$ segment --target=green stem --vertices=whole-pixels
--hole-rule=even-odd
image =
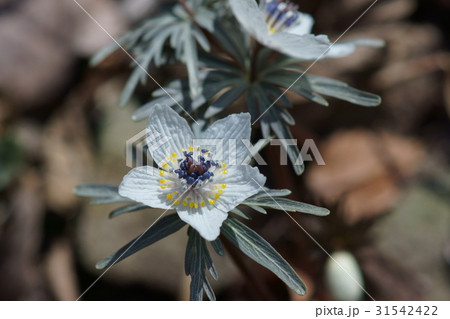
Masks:
[[[194,18],[195,14],[192,10],[188,5],[186,2],[186,0],[178,0],[178,1],[180,4],[189,15],[192,18]]]

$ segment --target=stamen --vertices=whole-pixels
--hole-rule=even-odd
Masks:
[[[280,0],[268,0],[266,1],[261,1],[260,7],[264,14],[265,19],[270,32],[273,33],[285,30],[290,27],[299,22],[300,16],[298,12],[298,5],[294,5],[288,0],[284,1]]]
[[[185,158],[183,159],[178,159],[179,169],[173,170],[178,176],[178,178],[186,180],[186,184],[194,187],[209,179],[214,176],[213,170],[218,166],[214,161],[210,160],[211,156],[208,150],[204,149],[196,148],[196,154],[194,158],[194,147],[189,145],[189,152],[184,151],[183,154]]]
[[[175,205],[182,205],[186,207],[196,209],[210,205],[215,205],[217,200],[221,197],[227,185],[222,183],[216,184],[210,184],[216,174],[227,174],[226,163],[214,161],[212,155],[209,150],[198,147],[189,146],[187,149],[181,149],[183,154],[181,158],[177,158],[178,154],[174,152],[170,154],[171,161],[162,163],[163,168],[169,166],[170,169],[160,169],[160,175],[162,175],[159,180],[161,189],[172,188],[175,176],[182,182],[178,185],[188,190],[188,196],[184,197],[176,195],[178,191],[172,191],[169,193],[165,193],[166,198]],[[174,176],[168,173],[176,174]]]

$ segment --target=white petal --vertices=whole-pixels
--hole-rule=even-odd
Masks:
[[[264,43],[264,38],[269,35],[269,31],[267,25],[265,21],[262,13],[258,5],[255,0],[229,0],[230,6],[232,10],[234,15],[238,21],[244,28],[248,32],[260,41]]]
[[[261,173],[260,175],[259,169],[246,165],[228,167],[228,174],[224,175],[219,175],[214,178],[214,183],[222,183],[227,185],[219,199],[215,199],[215,205],[207,205],[204,207],[192,208],[185,206],[177,206],[177,211],[181,219],[190,225],[199,232],[202,237],[210,241],[214,240],[220,235],[220,228],[223,222],[227,217],[229,211],[237,206],[247,198],[257,193],[262,186],[264,186],[266,179]]]
[[[165,159],[165,157],[173,153],[181,154],[180,148],[186,148],[192,145],[193,134],[186,120],[184,119],[168,106],[156,105],[149,114],[149,123],[147,127],[147,142],[149,147],[149,151],[152,157],[158,164]]]
[[[159,179],[160,179],[159,170],[149,166],[144,166],[142,167],[134,168],[124,177],[122,182],[119,187],[119,194],[123,196],[152,207],[166,209],[171,208],[160,186]]]
[[[333,45],[332,45],[330,49],[327,53],[325,57],[330,58],[337,58],[346,56],[352,54],[355,50],[355,45],[351,43],[337,43]]]
[[[319,58],[321,55],[325,56],[325,53],[329,48],[331,44],[329,41],[327,36],[323,35],[315,36],[311,34],[306,34],[301,36],[284,32],[279,32],[271,35],[268,43],[266,45],[292,57],[304,60],[313,60]]]
[[[232,165],[240,165],[248,154],[248,150],[242,141],[243,140],[249,141],[251,134],[251,117],[249,113],[242,113],[238,114],[232,114],[223,119],[216,121],[204,132],[203,137],[205,139],[217,139],[221,141],[222,154],[219,149],[214,155],[214,159],[218,161],[222,161]]]
[[[362,38],[358,38],[353,40],[345,41],[334,44],[327,53],[325,57],[329,57],[334,58],[343,57],[349,55],[353,53],[357,46],[373,47],[376,48],[383,47],[386,43],[380,39]]]
[[[310,34],[315,21],[314,20],[312,16],[308,14],[299,12],[300,16],[300,22],[297,26],[291,27],[288,31],[288,33],[299,35]]]
[[[264,185],[266,181],[266,177],[259,172],[258,168],[247,165],[241,165],[228,168],[228,174],[225,175],[217,174],[213,182],[226,184],[226,187],[218,200],[216,200],[216,205],[218,208],[227,212],[234,208],[247,198],[257,193]]]
[[[205,239],[211,241],[215,240],[220,234],[220,228],[223,222],[227,217],[228,213],[217,208],[213,206],[200,207],[196,209],[182,206],[177,207],[177,212],[179,216],[183,221],[187,223],[200,233],[201,236]]]

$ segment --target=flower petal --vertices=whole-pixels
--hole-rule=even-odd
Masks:
[[[227,212],[234,208],[247,198],[257,193],[264,185],[266,181],[266,177],[259,172],[258,168],[247,165],[241,165],[228,168],[228,175],[217,174],[214,180],[215,183],[223,184],[227,185],[219,199],[216,200],[216,205],[218,208]]]
[[[259,169],[246,165],[233,166],[228,169],[228,174],[224,175],[217,175],[214,180],[215,183],[226,184],[226,187],[220,197],[215,199],[214,205],[207,205],[203,207],[194,208],[187,206],[178,206],[177,211],[181,219],[190,225],[199,232],[202,237],[210,241],[214,240],[220,235],[220,228],[223,222],[228,217],[228,212],[237,206],[245,199],[257,193],[266,181],[266,177],[259,173]]]
[[[223,161],[230,165],[240,165],[248,154],[248,150],[244,143],[242,140],[250,141],[251,132],[251,117],[249,113],[242,113],[238,114],[232,114],[223,119],[214,122],[203,134],[203,139],[220,140],[220,144],[222,149],[221,155],[219,150],[217,150],[213,158],[218,161]]]
[[[262,13],[258,5],[255,0],[229,0],[230,6],[232,10],[234,15],[238,21],[243,27],[249,33],[262,42],[263,38],[267,37],[269,35],[269,31],[267,25],[265,21]]]
[[[155,105],[153,109],[149,113],[149,122],[146,134],[149,151],[153,159],[159,164],[170,154],[175,153],[180,154],[180,148],[186,148],[192,145],[193,134],[186,120],[169,107],[160,105]]]
[[[306,13],[297,12],[300,14],[300,22],[297,26],[291,27],[288,31],[288,33],[299,35],[310,34],[315,21],[314,20],[312,16]]]
[[[322,55],[325,56],[325,53],[329,48],[331,44],[329,41],[327,36],[321,35],[316,36],[311,34],[298,35],[284,32],[279,32],[273,34],[270,36],[266,45],[292,57],[304,60],[314,60],[318,58]]]
[[[224,220],[226,220],[228,213],[217,208],[213,206],[207,206],[195,208],[181,206],[177,208],[177,212],[181,220],[187,223],[200,233],[203,238],[209,241],[213,241],[219,236],[220,232],[220,228]]]
[[[119,186],[119,194],[123,196],[144,204],[154,208],[158,208],[167,209],[171,208],[166,199],[164,194],[161,189],[159,181],[160,177],[158,169],[148,166],[142,166],[131,170],[123,179],[123,180]]]
[[[352,54],[355,50],[357,46],[361,46],[379,48],[384,46],[385,42],[381,39],[361,38],[352,40],[339,42],[333,45],[332,46],[325,56],[325,57],[329,57],[334,58],[343,57]]]

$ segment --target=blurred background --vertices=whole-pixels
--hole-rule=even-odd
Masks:
[[[291,214],[328,253],[347,252],[356,276],[361,275],[366,290],[377,300],[450,300],[450,53],[450,3],[445,0],[380,0],[344,37],[380,37],[388,42],[383,50],[359,48],[356,53],[346,58],[320,61],[309,72],[344,81],[355,87],[380,95],[384,100],[378,108],[366,108],[331,99],[328,109],[291,95],[296,104],[292,112],[298,124],[292,130],[300,145],[304,139],[314,139],[326,163],[323,167],[309,161],[303,176],[296,176],[290,166],[278,166],[279,148],[273,145],[261,153],[271,165],[260,168],[268,177],[270,187],[292,189],[292,199],[327,207],[332,211],[328,218]],[[72,195],[73,186],[83,183],[103,183],[118,184],[129,169],[125,165],[125,141],[145,127],[145,123],[134,123],[130,117],[132,111],[150,98],[155,83],[140,87],[126,109],[118,107],[120,93],[130,73],[130,58],[118,51],[94,69],[88,66],[89,57],[112,40],[71,0],[0,0],[0,300],[74,300],[93,283],[102,272],[95,269],[95,263],[113,252],[145,230],[159,214],[148,209],[109,220],[108,215],[115,205],[90,206],[87,200]],[[309,293],[302,297],[293,294],[280,280],[229,245],[225,256],[214,258],[220,280],[212,283],[219,300],[329,300],[342,299],[327,279],[330,272],[329,257],[285,213],[274,211],[265,216],[255,213],[247,224],[273,245],[288,261],[307,284]],[[83,296],[83,300],[188,300],[190,279],[184,275],[184,254],[187,238],[184,228],[177,233],[147,248],[114,266]],[[113,37],[118,37],[150,15],[159,1],[153,0],[77,0]],[[317,19],[314,32],[328,34],[333,41],[371,4],[372,0],[317,0],[299,1],[301,10],[312,14]],[[159,83],[184,75],[184,66],[149,70]],[[345,273],[339,272],[333,277],[344,287],[352,283]],[[369,295],[356,293],[352,298],[370,300]]]

